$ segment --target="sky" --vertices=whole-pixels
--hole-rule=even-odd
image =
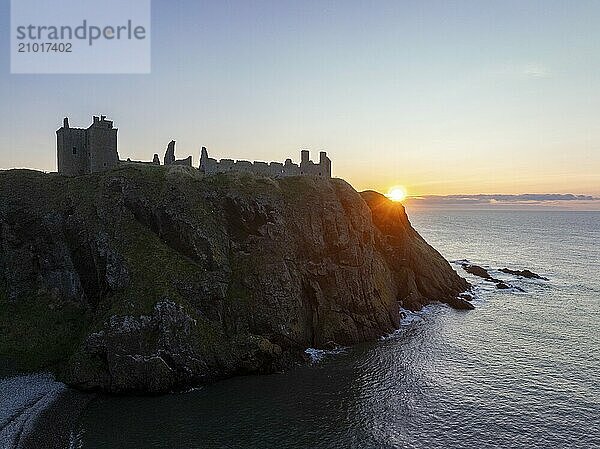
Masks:
[[[192,154],[197,165],[200,147],[206,145],[212,157],[270,161],[299,160],[299,149],[326,150],[333,161],[333,175],[347,179],[357,190],[372,189],[386,192],[391,185],[404,185],[410,195],[539,194],[567,193],[600,197],[600,1],[527,1],[377,0],[370,2],[347,0],[152,1],[152,72],[144,75],[11,75],[8,50],[10,1],[0,0],[0,168],[26,167],[47,171],[56,171],[55,132],[67,115],[72,126],[88,127],[92,115],[107,115],[119,129],[119,156],[151,161],[153,153],[163,154],[170,139],[176,140],[178,158]]]

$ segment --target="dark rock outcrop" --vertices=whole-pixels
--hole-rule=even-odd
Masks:
[[[41,338],[28,342],[33,354],[48,350],[63,381],[81,388],[120,392],[164,392],[237,374],[274,372],[299,360],[305,348],[346,345],[376,338],[394,330],[400,322],[399,308],[418,309],[429,302],[440,301],[463,310],[473,306],[457,295],[470,287],[430,245],[412,228],[403,207],[372,191],[359,194],[343,180],[300,177],[277,180],[238,174],[203,176],[195,169],[180,166],[128,165],[108,172],[75,178],[18,170],[0,172],[0,308],[0,326],[14,336],[13,347],[0,341],[0,351],[11,355],[7,347],[18,348],[21,333],[50,336],[60,328],[62,338]],[[45,319],[32,323],[32,311]],[[18,323],[22,330],[16,333],[12,323]]]
[[[455,273],[446,260],[418,234],[412,226],[401,203],[396,203],[376,192],[369,191],[360,193],[371,210],[373,223],[376,229],[375,236],[376,247],[385,257],[388,267],[392,270],[400,298],[402,307],[413,310],[417,310],[435,298],[447,303],[456,309],[473,309],[472,305],[458,295],[469,288],[469,284]]]
[[[506,268],[501,268],[503,269],[498,270],[504,273],[513,275],[530,279],[546,280],[544,281],[550,280],[547,278],[539,275],[527,269],[521,270],[514,270]]]
[[[461,261],[459,262],[464,270],[469,273],[473,275],[494,283],[496,284],[496,288],[504,290],[512,289],[523,292],[524,290],[517,286],[511,285],[499,279],[495,278],[484,268],[480,266]]]
[[[464,263],[462,266],[465,271],[471,274],[496,283],[500,283],[501,281],[492,277],[486,269],[480,266],[471,264]]]

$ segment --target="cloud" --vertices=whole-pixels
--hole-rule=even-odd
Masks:
[[[542,65],[533,63],[532,64],[528,64],[524,66],[521,70],[522,75],[528,78],[548,78],[551,74],[550,70]]]
[[[525,208],[534,206],[549,207],[565,207],[570,208],[574,205],[577,209],[581,206],[590,207],[595,210],[600,208],[600,197],[589,195],[561,194],[473,194],[471,195],[447,195],[443,196],[433,195],[429,195],[418,197],[411,197],[407,199],[406,204],[413,206],[438,207],[497,208],[516,207],[521,207]]]
[[[548,78],[552,76],[552,72],[549,67],[548,67],[543,64],[535,62],[527,62],[529,63],[515,64],[507,64],[496,67],[492,69],[492,73],[504,77],[512,78],[539,79]]]

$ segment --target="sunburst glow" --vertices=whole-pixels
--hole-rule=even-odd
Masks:
[[[395,202],[399,202],[403,201],[406,197],[407,193],[405,188],[401,186],[396,186],[391,188],[386,196],[391,200]]]

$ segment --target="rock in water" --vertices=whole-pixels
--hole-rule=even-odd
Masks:
[[[500,271],[509,274],[531,279],[546,280],[547,282],[548,278],[539,275],[527,269],[523,270],[514,270],[506,268],[503,268],[498,271]]]
[[[492,277],[486,269],[480,266],[472,264],[466,263],[461,264],[465,271],[471,274],[493,282],[499,283],[503,281],[501,281]]]
[[[236,173],[205,176],[188,166],[127,165],[107,172],[72,178],[24,170],[0,171],[0,326],[8,337],[0,340],[0,352],[31,361],[33,367],[52,365],[64,381],[77,387],[115,392],[165,392],[237,374],[274,372],[302,359],[303,349],[325,347],[332,341],[342,346],[376,338],[398,327],[401,307],[415,309],[436,300],[464,310],[473,307],[457,295],[470,287],[411,226],[403,207],[372,191],[359,194],[343,180],[296,177],[277,180]]]
[[[511,285],[499,279],[492,277],[486,269],[482,267],[477,265],[471,264],[465,261],[459,261],[459,262],[465,271],[473,275],[484,279],[488,281],[496,284],[496,288],[504,290],[513,289],[524,293],[523,289],[517,286]],[[501,270],[499,270],[505,272],[507,271]]]

